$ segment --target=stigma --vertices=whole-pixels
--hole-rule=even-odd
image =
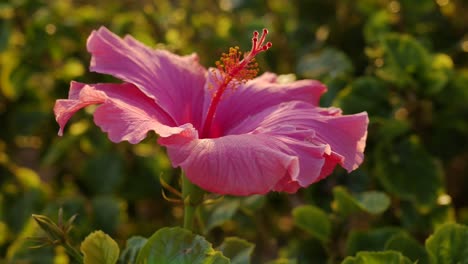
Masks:
[[[217,74],[214,74],[215,78],[215,82],[218,86],[226,86],[229,84],[234,88],[243,83],[256,77],[259,71],[258,68],[258,64],[255,59],[255,56],[260,53],[267,50],[272,47],[272,42],[265,42],[268,33],[268,29],[263,29],[261,36],[258,31],[253,32],[251,50],[243,53],[238,47],[231,47],[227,53],[223,53],[220,59],[216,63],[216,67],[213,71],[217,70]]]
[[[261,36],[256,30],[253,34],[251,51],[242,53],[239,49],[239,47],[230,48],[227,53],[223,53],[220,59],[216,63],[216,67],[212,71],[212,75],[215,81],[208,87],[213,90],[214,90],[201,133],[202,138],[217,137],[216,133],[212,129],[212,123],[215,116],[217,107],[224,93],[228,88],[235,89],[240,85],[256,77],[258,73],[258,65],[255,59],[255,56],[262,52],[267,50],[272,47],[272,42],[265,42],[268,33],[268,29],[263,29]]]

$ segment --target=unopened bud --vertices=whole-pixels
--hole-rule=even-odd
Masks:
[[[49,218],[43,215],[37,215],[33,214],[32,216],[33,218],[40,227],[47,235],[51,241],[57,241],[55,240],[61,241],[65,241],[65,235],[63,231]]]

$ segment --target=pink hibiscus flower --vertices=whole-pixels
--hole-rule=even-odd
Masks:
[[[251,51],[242,56],[237,48],[231,48],[228,54],[223,55],[216,68],[206,69],[199,64],[197,55],[179,56],[167,51],[151,49],[128,35],[122,39],[102,26],[88,37],[87,48],[92,55],[90,70],[98,73],[109,74],[122,80],[122,84],[87,84],[71,82],[68,100],[57,100],[54,109],[56,119],[60,126],[59,136],[72,115],[81,108],[94,104],[99,104],[94,113],[94,121],[108,136],[112,142],[128,141],[134,145],[144,139],[149,131],[153,131],[159,135],[158,143],[166,147],[173,166],[182,168],[191,182],[208,191],[220,194],[242,195],[263,194],[272,191],[296,192],[300,187],[306,187],[329,175],[338,163],[348,171],[356,169],[362,162],[366,139],[368,120],[367,112],[343,116],[339,108],[322,108],[318,106],[320,96],[327,90],[324,85],[314,80],[302,80],[289,83],[279,83],[275,74],[269,72],[253,79],[257,72],[254,60],[255,55],[271,47],[271,43],[264,44],[267,30],[261,35],[254,33]]]

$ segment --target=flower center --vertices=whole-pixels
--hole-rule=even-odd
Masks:
[[[263,29],[262,34],[259,39],[259,33],[255,31],[252,38],[252,47],[250,51],[243,54],[239,49],[239,47],[230,48],[228,53],[223,53],[220,59],[216,63],[216,69],[213,69],[212,73],[216,89],[213,94],[208,110],[201,136],[203,138],[210,138],[211,127],[216,111],[218,105],[221,100],[223,94],[227,89],[229,87],[234,89],[240,85],[245,83],[249,80],[253,79],[258,73],[258,64],[256,63],[255,56],[260,53],[267,50],[272,46],[271,42],[264,43],[268,33],[268,29]],[[212,89],[215,87],[209,87]]]

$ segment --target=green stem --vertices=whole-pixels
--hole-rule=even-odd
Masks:
[[[204,191],[197,186],[190,182],[182,171],[182,195],[184,202],[184,229],[188,229],[193,231],[194,220],[194,216],[197,208],[203,201]]]
[[[66,242],[61,245],[64,246],[64,247],[66,251],[76,262],[77,263],[82,264],[83,262],[83,256],[73,247],[67,242]]]

